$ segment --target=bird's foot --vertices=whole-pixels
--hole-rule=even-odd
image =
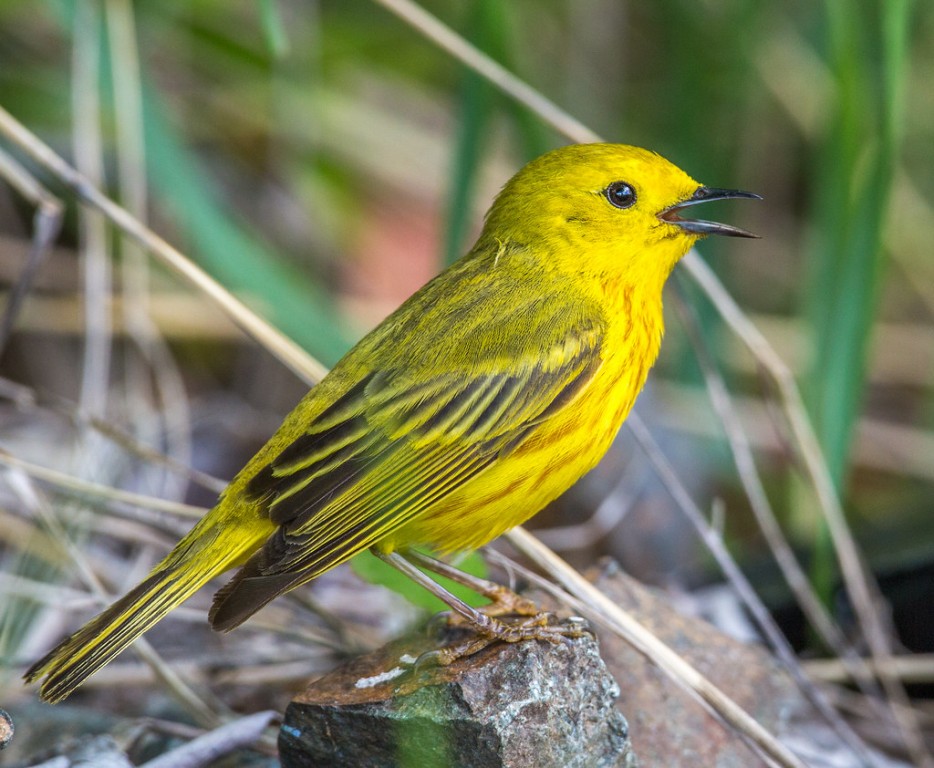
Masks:
[[[488,598],[491,602],[475,609],[479,612],[491,618],[509,616],[526,617],[537,620],[541,625],[548,622],[542,617],[546,616],[535,602],[518,594],[509,588],[499,585],[492,585],[482,593],[484,597]],[[447,625],[451,627],[476,627],[476,622],[471,618],[452,612],[447,615]]]
[[[463,618],[456,624],[474,630],[470,637],[421,654],[415,662],[416,669],[428,666],[447,666],[460,659],[469,657],[497,642],[515,643],[530,640],[544,641],[555,644],[593,633],[585,619],[576,616],[555,624],[555,614],[538,611],[533,615],[515,622],[508,622],[495,618],[485,612],[478,614],[484,618],[477,622]]]

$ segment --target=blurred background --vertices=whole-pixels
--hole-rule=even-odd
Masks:
[[[698,251],[793,371],[854,534],[890,602],[901,649],[934,652],[934,88],[934,4],[896,0],[761,3],[750,0],[512,0],[424,0],[422,6],[604,138],[656,149],[704,184],[756,191],[763,203],[724,204],[705,214],[758,232],[762,241],[703,241]],[[135,4],[127,0],[5,0],[0,6],[0,105],[97,185],[326,365],[471,243],[494,194],[518,166],[567,140],[376,1],[208,0]],[[94,484],[197,505],[211,506],[218,487],[180,466],[228,480],[273,431],[307,386],[231,323],[205,296],[141,252],[0,133],[0,284],[4,298],[0,448],[6,454]],[[772,506],[817,593],[847,630],[851,619],[826,527],[776,399],[776,388],[682,268],[667,304],[668,329],[661,359],[637,408],[698,504],[717,521],[732,552],[802,654],[826,653],[795,609],[753,515],[710,400],[681,305],[730,390]],[[91,612],[93,602],[55,541],[61,526],[109,588],[117,592],[137,580],[189,522],[133,517],[130,506],[46,479],[29,493],[10,471],[0,477],[0,652],[8,669],[2,697],[19,696],[18,671]],[[640,578],[682,594],[723,580],[626,429],[602,465],[532,523],[546,541],[582,569],[609,554]],[[65,206],[61,233],[47,250],[35,246],[36,203],[12,182],[11,158]]]

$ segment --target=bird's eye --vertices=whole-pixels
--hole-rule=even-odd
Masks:
[[[628,182],[619,181],[611,184],[605,189],[605,194],[609,202],[616,207],[622,209],[630,208],[636,202],[636,194],[634,189]]]

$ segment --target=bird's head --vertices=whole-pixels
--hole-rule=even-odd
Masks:
[[[529,248],[557,261],[556,267],[572,271],[623,274],[637,281],[663,282],[674,265],[698,239],[713,234],[737,237],[757,237],[751,233],[730,225],[685,217],[686,209],[703,202],[733,198],[759,198],[753,193],[704,187],[674,165],[653,152],[632,146],[608,144],[577,144],[553,150],[528,164],[506,184],[487,216],[483,236]]]

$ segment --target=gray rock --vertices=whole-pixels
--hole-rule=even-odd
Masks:
[[[781,738],[786,734],[791,717],[809,709],[791,679],[766,649],[731,639],[700,618],[681,615],[671,604],[670,599],[630,578],[612,561],[607,561],[588,575],[605,594],[727,694],[769,731]],[[636,750],[645,765],[672,768],[715,766],[719,768],[749,768],[764,762],[736,735],[699,704],[697,700],[624,641],[608,632],[601,632],[601,653],[622,691],[618,704],[626,713],[633,730]]]
[[[0,750],[4,750],[11,741],[15,730],[13,721],[9,714],[1,708],[0,711]]]
[[[318,766],[453,768],[593,768],[637,765],[630,749],[627,721],[614,707],[620,689],[608,673],[591,635],[555,644],[535,641],[512,644],[498,643],[445,667],[411,667],[418,655],[432,646],[426,638],[409,638],[352,661],[314,683],[288,706],[278,741],[283,768]]]

